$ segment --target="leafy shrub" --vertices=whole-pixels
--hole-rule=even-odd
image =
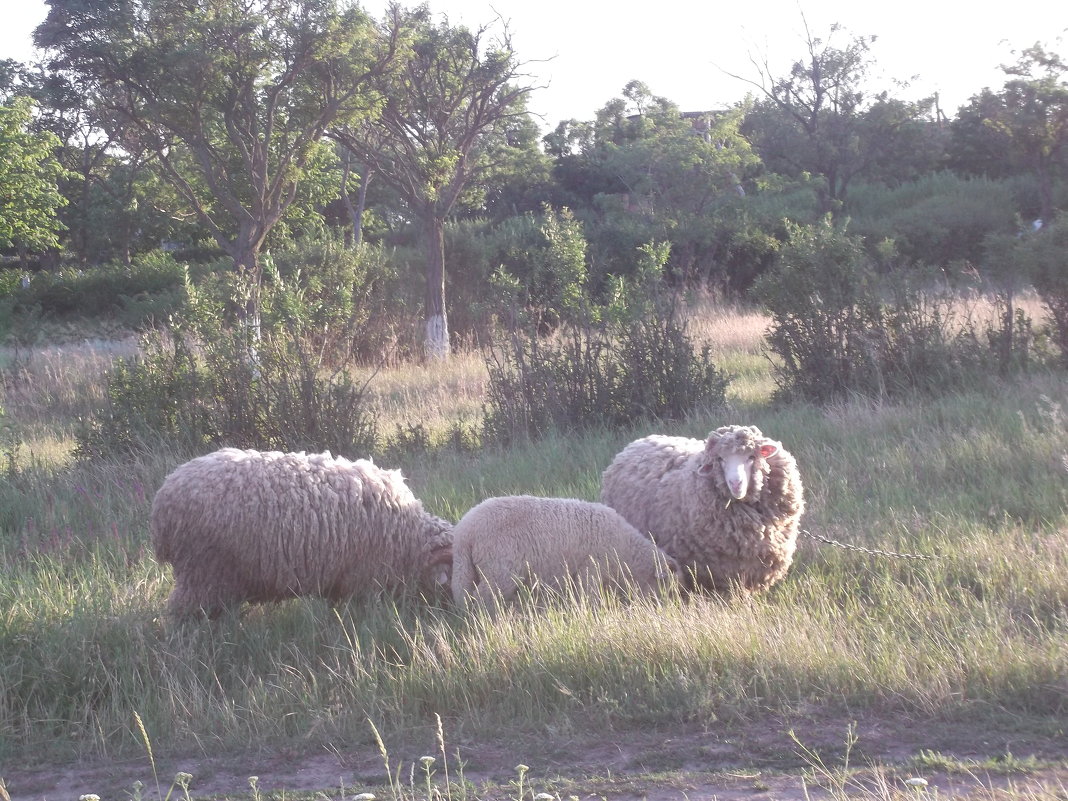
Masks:
[[[447,226],[446,262],[463,267],[446,272],[450,302],[450,326],[454,336],[480,342],[489,342],[500,310],[500,297],[488,297],[487,290],[497,284],[498,291],[505,286],[509,304],[537,317],[544,331],[549,332],[565,319],[574,319],[582,300],[586,281],[586,242],[581,226],[568,209],[555,210],[545,206],[539,214],[529,214],[508,218],[494,225],[484,220],[463,220]]]
[[[36,273],[27,287],[17,294],[20,308],[38,307],[44,316],[59,318],[104,317],[122,317],[133,326],[163,318],[168,314],[179,309],[184,299],[182,291],[186,277],[185,268],[166,253],[156,251],[141,256],[130,265],[112,264],[80,270],[65,270],[59,273]],[[130,312],[138,308],[145,316],[136,317]]]
[[[647,245],[643,250],[642,281],[622,282],[611,307],[595,309],[586,298],[585,314],[546,337],[539,333],[538,319],[516,314],[516,323],[488,353],[489,384],[487,406],[483,426],[483,440],[506,443],[554,430],[571,430],[594,426],[622,426],[642,418],[679,419],[696,408],[724,405],[728,379],[710,361],[707,347],[698,355],[670,299],[658,294],[659,274],[670,250]]]
[[[1007,232],[1014,229],[1015,200],[1009,182],[978,178],[963,178],[945,171],[891,188],[876,184],[856,186],[851,195],[851,231],[870,242],[892,239],[898,253],[908,261],[945,267],[955,261],[967,261],[976,265],[981,260],[983,238],[990,232]]]
[[[1051,337],[1060,352],[1061,361],[1068,367],[1068,214],[1062,213],[1051,223],[1043,226],[1040,230],[1021,238],[1016,249],[1015,260],[1021,270],[1030,275],[1036,290],[1049,311],[1051,320]]]
[[[183,314],[171,320],[163,331],[145,337],[142,356],[119,365],[108,377],[108,403],[78,434],[78,455],[87,458],[140,448],[142,442],[164,439],[192,452],[223,445],[285,450],[328,450],[344,453],[371,453],[378,440],[376,419],[365,404],[364,386],[354,380],[352,369],[367,342],[366,284],[356,279],[361,257],[334,253],[324,244],[322,262],[307,272],[295,269],[289,255],[284,258],[284,272],[268,264],[260,294],[261,321],[236,319],[227,312],[251,292],[243,276],[230,273],[197,287],[188,286],[189,302]]]
[[[789,225],[789,236],[774,268],[755,282],[752,295],[772,313],[772,323],[766,336],[766,345],[778,358],[775,369],[779,397],[825,402],[852,392],[878,398],[910,391],[934,391],[953,386],[981,372],[986,353],[976,337],[954,321],[951,299],[933,290],[931,278],[918,271],[901,271],[879,278],[859,239],[836,228],[829,219],[815,226]]]
[[[821,401],[835,397],[850,389],[868,391],[878,385],[876,364],[882,313],[873,287],[874,275],[866,263],[861,239],[848,236],[834,228],[829,218],[817,226],[788,225],[788,240],[781,250],[775,267],[757,280],[751,292],[771,313],[774,319],[766,338],[770,349],[780,357],[777,373],[780,393]]]
[[[326,364],[343,363],[350,359],[362,364],[379,364],[407,358],[421,352],[422,344],[411,321],[418,317],[423,288],[418,284],[417,297],[411,294],[410,284],[404,280],[397,265],[389,258],[381,246],[365,243],[356,248],[346,246],[342,236],[323,231],[300,239],[266,260],[267,279],[275,283],[275,290],[266,295],[262,311],[266,328],[287,327],[298,316],[303,331],[322,354]]]

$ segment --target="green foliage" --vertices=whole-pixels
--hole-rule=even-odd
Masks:
[[[788,225],[789,235],[774,268],[757,279],[752,295],[770,310],[773,320],[766,337],[768,348],[776,355],[775,372],[780,396],[824,402],[852,393],[878,398],[915,390],[933,391],[959,384],[970,371],[979,372],[983,356],[973,336],[953,330],[949,300],[930,290],[934,283],[921,273],[898,271],[880,280],[860,240],[835,227],[829,218],[817,226]]]
[[[821,212],[840,217],[848,211],[848,194],[852,182],[859,177],[908,179],[935,165],[940,146],[924,119],[931,101],[907,102],[891,98],[887,92],[871,93],[866,89],[874,63],[870,52],[875,36],[855,36],[840,45],[834,40],[843,28],[834,23],[826,36],[816,37],[806,29],[805,54],[793,62],[788,74],[775,75],[755,61],[759,74],[756,79],[741,78],[760,93],[742,128],[769,170],[797,178],[807,175],[819,177],[813,185]]]
[[[680,419],[696,409],[723,406],[728,379],[711,363],[708,347],[697,353],[671,298],[661,295],[659,274],[670,252],[667,246],[648,245],[643,251],[640,279],[621,283],[610,307],[594,310],[587,296],[584,316],[564,324],[551,338],[539,334],[536,320],[519,318],[508,333],[488,354],[489,382],[484,423],[484,440],[505,444],[556,430],[574,430],[593,426],[618,427],[632,424],[635,419]]]
[[[314,231],[289,243],[265,260],[266,280],[276,288],[263,301],[261,312],[265,329],[299,330],[319,352],[325,365],[332,368],[354,361],[361,364],[379,364],[409,357],[418,352],[419,346],[407,322],[415,317],[418,302],[406,277],[381,246],[365,243],[356,248],[346,247],[342,237],[322,230]]]
[[[15,245],[37,251],[58,245],[59,225],[56,212],[66,201],[60,193],[58,183],[67,174],[54,155],[60,143],[56,136],[48,132],[34,132],[30,130],[34,105],[30,98],[17,96],[0,106],[0,249]]]
[[[187,286],[190,297],[187,309],[169,322],[165,330],[145,337],[142,357],[118,365],[108,377],[108,405],[84,424],[78,435],[78,454],[85,458],[135,451],[157,438],[173,443],[182,450],[195,452],[221,445],[287,450],[327,450],[344,453],[370,453],[378,443],[377,424],[365,401],[365,387],[353,375],[358,360],[391,345],[383,339],[389,327],[382,320],[386,304],[380,251],[371,247],[349,252],[330,239],[304,242],[278,256],[278,265],[267,262],[267,281],[260,294],[262,314],[259,328],[244,322],[226,323],[228,305],[248,291],[244,276],[227,273],[201,287]]]
[[[586,255],[586,240],[581,226],[567,208],[558,212],[546,206],[537,220],[537,229],[533,236],[509,242],[501,264],[492,277],[495,288],[509,306],[520,312],[542,333],[548,333],[562,323],[574,323],[580,320],[588,307]]]
[[[300,204],[325,201],[334,181],[327,169],[333,150],[321,140],[328,124],[354,121],[372,109],[379,98],[369,85],[369,77],[384,70],[394,53],[362,9],[328,0],[295,0],[289,3],[223,1],[202,6],[184,6],[138,0],[105,9],[86,9],[80,0],[57,0],[35,34],[40,44],[54,51],[56,67],[68,70],[89,97],[107,97],[109,108],[99,110],[111,133],[122,133],[122,126],[154,135],[136,137],[155,157],[187,213],[192,212],[239,269],[247,270],[259,281],[258,252],[278,223],[301,224]]]
[[[892,240],[897,254],[912,263],[947,267],[955,262],[968,262],[975,266],[982,262],[984,237],[993,232],[1007,233],[1016,229],[1015,204],[1010,183],[983,178],[963,178],[948,172],[940,172],[892,187],[876,184],[858,184],[852,192],[850,206],[850,230],[870,242]]]
[[[446,227],[446,262],[464,266],[447,274],[447,294],[452,300],[451,325],[454,336],[479,342],[489,342],[498,316],[520,314],[533,321],[544,331],[552,330],[563,321],[577,319],[583,306],[586,281],[586,242],[582,228],[568,209],[555,210],[546,206],[537,214],[530,213],[493,223],[487,220],[459,220]]]
[[[584,126],[563,124],[546,138],[546,146],[559,153],[556,175],[562,194],[584,224],[589,245],[589,268],[595,288],[601,288],[610,275],[629,276],[635,273],[638,248],[647,241],[670,241],[673,247],[664,272],[677,282],[695,284],[710,279],[720,262],[726,262],[730,228],[721,218],[730,217],[759,162],[739,130],[745,109],[740,107],[714,113],[684,114],[666,98],[652,95],[644,84],[633,80],[624,89],[624,98],[613,99],[599,111],[595,122]]]
[[[1068,366],[1068,214],[1062,213],[1051,223],[1044,225],[1039,231],[1023,236],[1015,248],[1015,257],[1023,272],[1031,277],[1034,286],[1050,313],[1051,323],[1051,337],[1059,349],[1062,363]]]
[[[39,272],[33,275],[28,287],[11,291],[18,308],[25,311],[36,309],[47,318],[66,319],[103,317],[117,320],[127,326],[138,327],[160,321],[180,309],[185,299],[186,269],[169,254],[153,251],[137,258],[129,265],[113,263],[83,270],[67,269],[57,273]],[[12,283],[10,278],[5,287]]]

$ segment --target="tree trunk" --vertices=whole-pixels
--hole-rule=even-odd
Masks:
[[[1052,167],[1046,163],[1040,163],[1036,171],[1036,175],[1039,192],[1040,208],[1040,218],[1045,226],[1051,223],[1055,214],[1053,194]]]
[[[356,206],[353,205],[348,188],[348,181],[351,169],[351,152],[346,148],[345,153],[341,186],[341,193],[344,204],[349,215],[352,227],[351,243],[354,248],[362,242],[362,216],[365,210],[368,185],[374,174],[373,170],[365,165],[360,176],[360,183]]]
[[[426,331],[425,350],[427,358],[439,361],[446,359],[449,355],[450,347],[445,305],[444,220],[431,213],[424,219],[424,235],[426,250],[426,273],[425,320]]]

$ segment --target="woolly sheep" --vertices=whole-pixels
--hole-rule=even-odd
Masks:
[[[508,601],[514,598],[521,586],[541,585],[562,591],[569,580],[588,590],[598,586],[632,586],[639,590],[650,590],[678,578],[678,565],[612,509],[599,503],[566,498],[545,498],[521,495],[489,498],[468,511],[453,529],[452,589],[454,601],[463,608],[472,599],[485,604],[495,597]]]
[[[618,454],[602,475],[601,501],[615,509],[680,563],[687,577],[686,587],[728,592],[738,589],[748,593],[765,589],[786,575],[794,554],[799,521],[804,509],[802,485],[794,457],[755,427],[730,425],[714,429],[705,440],[655,435],[633,441]]]
[[[150,522],[152,541],[158,560],[173,564],[175,585],[168,602],[171,615],[182,617],[203,613],[213,617],[244,602],[264,603],[300,596],[320,596],[333,603],[352,596],[366,596],[378,591],[395,592],[409,586],[431,592],[436,584],[447,589],[451,552],[451,524],[426,512],[405,483],[400,471],[383,469],[366,460],[350,461],[327,452],[319,454],[266,452],[225,448],[184,463],[168,475],[153,500]]]

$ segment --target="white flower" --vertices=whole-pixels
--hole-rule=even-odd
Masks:
[[[375,801],[376,797],[375,794],[368,792],[364,792],[353,797],[353,801]]]
[[[79,797],[79,801],[100,801],[100,796],[96,794],[84,794]]]
[[[905,784],[914,787],[919,788],[923,788],[928,786],[928,781],[921,777],[913,777],[905,780]]]
[[[541,792],[534,796],[534,801],[555,801],[555,796],[549,793],[545,792]]]
[[[425,755],[420,758],[420,762],[425,766],[423,767],[428,767],[433,764],[436,760],[435,756]]]

